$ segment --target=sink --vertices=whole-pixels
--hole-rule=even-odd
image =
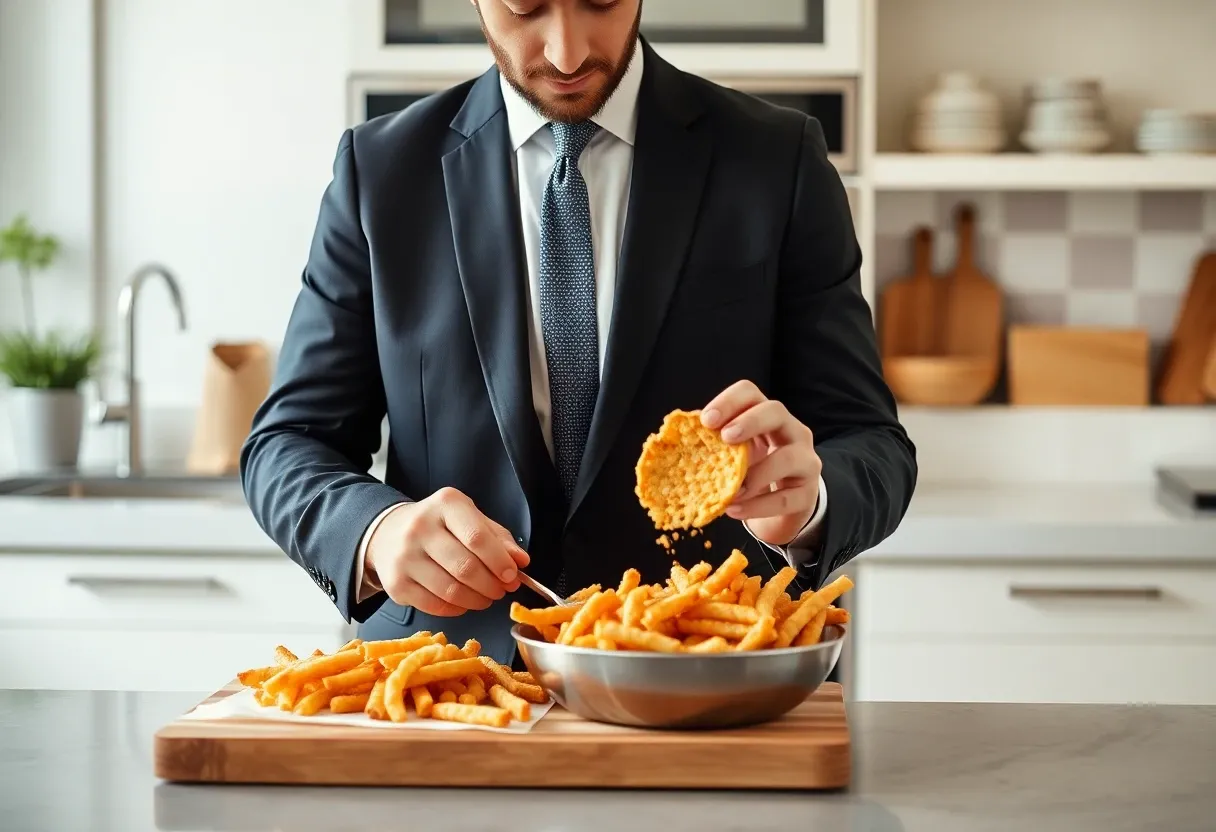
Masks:
[[[215,477],[176,475],[146,475],[131,477],[62,474],[64,475],[22,476],[0,480],[0,501],[7,497],[26,497],[80,499],[175,500],[215,501],[244,504],[245,500],[239,478],[232,476]]]

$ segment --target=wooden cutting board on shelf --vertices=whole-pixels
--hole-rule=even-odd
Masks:
[[[883,290],[880,306],[880,347],[883,359],[901,356],[919,356],[939,354],[940,312],[943,283],[932,272],[933,234],[932,229],[921,227],[912,235],[913,269],[911,274],[892,283]]]
[[[842,688],[837,683],[825,683],[804,702],[780,720],[752,727],[710,731],[666,731],[635,729],[585,721],[555,705],[527,734],[503,734],[477,730],[445,731],[327,726],[243,719],[176,720],[155,735],[155,775],[174,782],[370,786],[416,786],[663,789],[839,789],[848,785],[851,773],[850,739]],[[232,686],[213,695],[208,702],[240,689]]]
[[[1204,373],[1203,384],[1204,392],[1208,400],[1212,402],[1216,402],[1216,334],[1214,334],[1208,356]]]
[[[1009,332],[1008,367],[1010,405],[1019,406],[1148,406],[1150,397],[1150,337],[1146,330],[1113,330],[1090,328],[1015,326]]]
[[[1210,350],[1216,335],[1216,252],[1211,252],[1200,258],[1180,310],[1171,339],[1162,360],[1161,371],[1156,390],[1159,401],[1167,405],[1201,405],[1205,402],[1204,376]]]
[[[953,272],[946,276],[944,289],[943,352],[952,356],[986,357],[999,364],[1003,337],[1003,299],[1001,289],[977,267],[975,260],[975,212],[972,206],[964,204],[956,210],[957,260]]]

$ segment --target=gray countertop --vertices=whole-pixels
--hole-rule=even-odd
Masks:
[[[141,832],[145,830],[228,830],[244,832],[330,830],[591,830],[828,830],[846,832],[1049,830],[1213,830],[1216,822],[1216,708],[1152,706],[986,705],[856,703],[849,706],[856,762],[852,788],[840,793],[548,791],[314,788],[176,785],[158,782],[152,772],[152,734],[203,696],[159,693],[0,691],[0,827],[11,832]]]

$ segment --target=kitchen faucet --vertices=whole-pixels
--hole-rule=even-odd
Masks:
[[[118,307],[120,324],[125,333],[123,374],[127,389],[127,401],[123,403],[109,403],[102,401],[97,408],[96,420],[99,425],[126,421],[128,431],[125,458],[119,463],[117,472],[120,477],[138,476],[143,473],[142,451],[142,427],[140,393],[136,369],[136,304],[140,290],[149,278],[158,276],[163,278],[178,316],[180,331],[188,327],[179,283],[166,267],[153,263],[144,266],[137,270],[119,292]]]

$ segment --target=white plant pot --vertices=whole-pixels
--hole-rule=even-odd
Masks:
[[[3,394],[14,444],[17,467],[21,472],[44,472],[75,468],[78,462],[83,428],[83,397],[78,390],[17,388],[11,388]]]

